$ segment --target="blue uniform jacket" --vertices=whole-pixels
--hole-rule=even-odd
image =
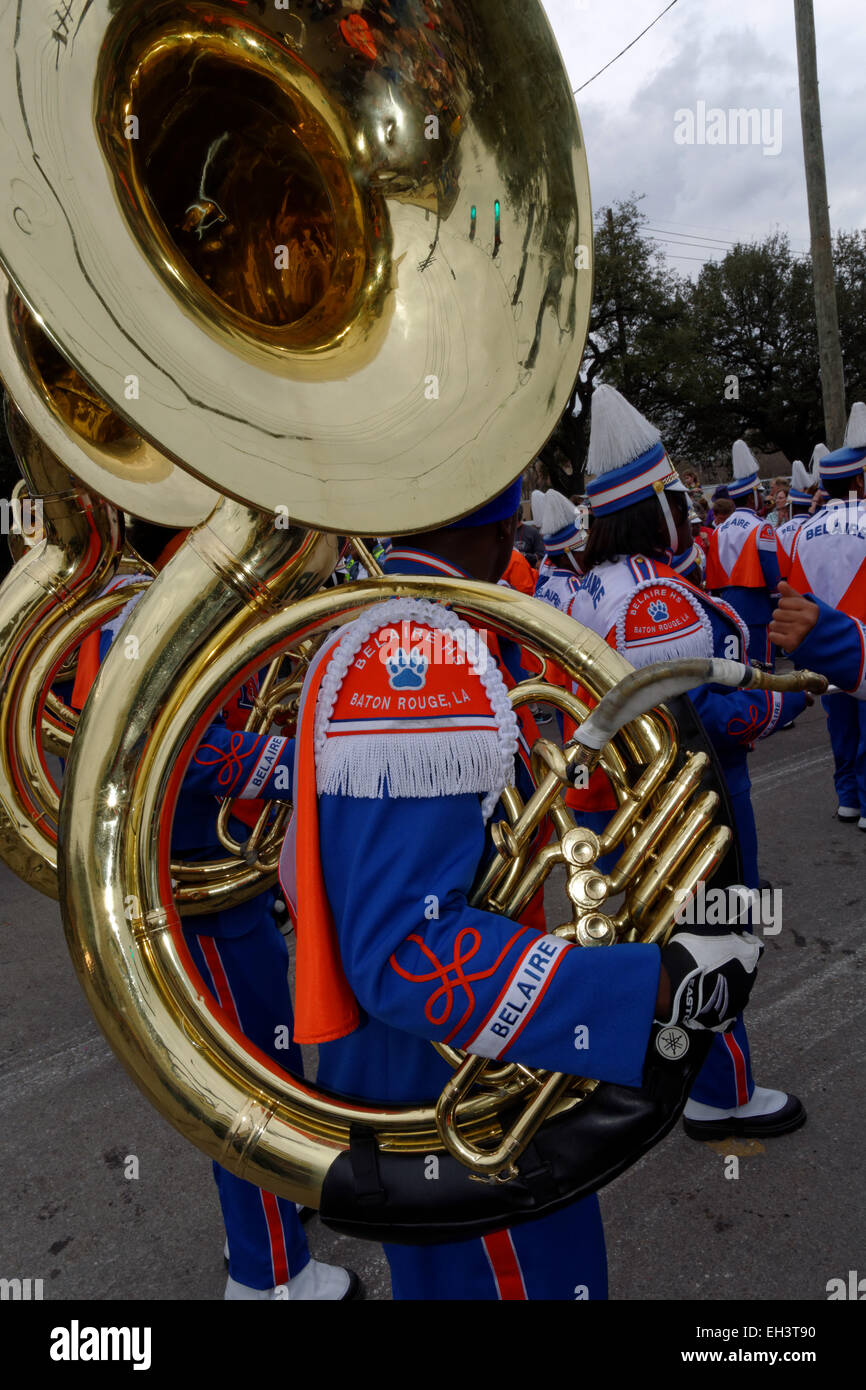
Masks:
[[[489,848],[478,797],[466,795],[423,800],[359,799],[323,795],[319,800],[323,870],[347,978],[363,1010],[361,1027],[348,1038],[319,1047],[319,1081],[360,1098],[406,1103],[434,1099],[451,1072],[426,1039],[448,1041],[460,1048],[479,1040],[478,1050],[500,1048],[504,1060],[639,1086],[657,994],[660,954],[655,946],[619,946],[613,949],[583,950],[495,915],[469,907],[467,899],[479,865]],[[431,573],[423,563],[400,560],[394,572]]]

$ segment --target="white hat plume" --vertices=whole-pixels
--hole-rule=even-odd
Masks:
[[[613,387],[603,385],[596,388],[592,396],[590,441],[586,469],[591,476],[598,477],[629,464],[661,442],[661,433]]]
[[[845,435],[844,448],[859,448],[866,447],[866,404],[858,401],[852,407]]]
[[[544,496],[541,517],[541,527],[542,533],[546,539],[575,524],[577,513],[575,506],[564,495],[551,488]]]
[[[809,467],[810,479],[810,485],[818,481],[820,477],[820,462],[830,451],[825,443],[820,443],[815,446],[812,454]]]
[[[734,443],[732,452],[733,468],[733,481],[744,480],[759,471],[758,464],[749,446],[740,438]]]

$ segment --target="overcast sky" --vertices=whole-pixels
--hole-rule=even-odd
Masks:
[[[594,208],[634,192],[647,194],[642,205],[673,269],[692,274],[709,257],[722,254],[732,240],[760,238],[776,228],[788,231],[795,252],[808,249],[809,228],[804,176],[792,0],[680,0],[637,45],[577,96],[588,151]],[[860,0],[816,0],[817,48],[831,217],[834,230],[866,227],[866,9]],[[543,0],[575,88],[586,81],[660,13],[666,0]],[[684,144],[674,139],[700,138],[700,102],[709,114],[715,109],[758,108],[766,111],[764,131],[758,144]],[[683,111],[694,113],[694,131],[690,127]],[[777,155],[763,153],[778,146]]]

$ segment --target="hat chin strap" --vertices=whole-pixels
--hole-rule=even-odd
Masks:
[[[677,553],[678,539],[678,535],[669,503],[664,490],[657,493],[658,501],[667,525],[671,550],[675,554]]]

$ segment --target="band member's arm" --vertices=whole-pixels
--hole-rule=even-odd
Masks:
[[[691,693],[691,698],[707,733],[715,748],[721,751],[727,745],[750,746],[759,740],[767,737],[799,716],[808,704],[805,694],[797,693],[782,693],[769,691],[744,691],[712,686],[704,686]]]
[[[837,610],[811,595],[799,595],[789,584],[781,585],[781,597],[770,628],[770,640],[787,652],[797,668],[814,670],[826,676],[836,685],[860,699],[866,699],[866,623]]]
[[[230,796],[241,799],[291,800],[295,739],[230,730],[223,724],[214,724],[207,729],[184,777],[184,791],[196,795]],[[136,593],[114,622],[102,628],[99,639],[99,662],[103,661],[121,631],[123,622],[144,595]]]
[[[466,795],[427,799],[376,800],[321,796],[319,803],[325,882],[337,929],[342,960],[350,984],[364,1011],[394,1027],[485,1056],[632,1085],[639,1085],[660,983],[660,951],[654,946],[632,945],[586,951],[501,917],[469,907],[467,898],[485,842],[478,797]]]
[[[291,800],[295,741],[281,736],[261,735],[231,730],[222,725],[214,725],[207,729],[184,777],[184,790],[196,794],[244,799]]]

